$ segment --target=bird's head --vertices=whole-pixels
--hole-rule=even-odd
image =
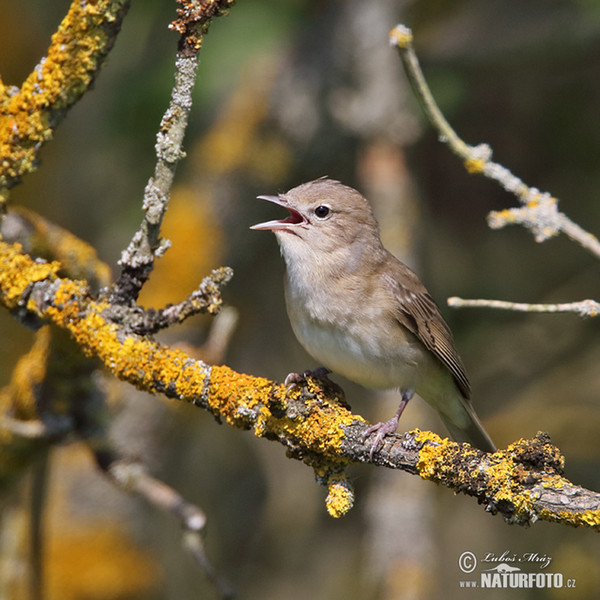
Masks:
[[[302,260],[316,257],[321,260],[326,256],[337,253],[346,248],[350,250],[350,258],[353,253],[352,248],[375,242],[376,249],[380,246],[378,226],[369,203],[359,192],[334,180],[325,177],[300,185],[279,196],[259,196],[258,198],[272,202],[286,208],[289,213],[285,218],[260,223],[250,228],[256,230],[270,230],[275,233],[286,261],[295,259]]]

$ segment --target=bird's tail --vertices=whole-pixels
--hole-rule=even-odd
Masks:
[[[491,438],[481,423],[474,410],[469,400],[460,397],[460,410],[454,401],[452,415],[439,411],[441,418],[448,430],[454,440],[458,442],[467,442],[476,447],[486,452],[495,452],[496,448]]]

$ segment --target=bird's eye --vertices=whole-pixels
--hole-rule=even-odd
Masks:
[[[330,213],[330,209],[328,206],[324,205],[320,205],[315,208],[314,213],[315,214],[317,218],[322,219],[326,218]]]

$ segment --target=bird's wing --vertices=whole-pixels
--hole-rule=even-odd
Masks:
[[[396,318],[401,324],[418,337],[425,347],[433,353],[451,373],[461,394],[468,399],[471,393],[470,386],[463,363],[455,348],[451,331],[441,315],[439,309],[418,277],[400,261],[394,260],[395,273],[387,273],[385,277],[397,301],[397,307]]]

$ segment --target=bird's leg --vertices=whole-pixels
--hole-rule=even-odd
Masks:
[[[375,452],[379,450],[383,445],[383,441],[386,435],[394,433],[398,427],[400,417],[408,403],[414,394],[414,390],[402,391],[402,399],[394,416],[387,421],[378,423],[371,426],[367,429],[363,437],[363,442],[371,433],[377,433],[369,453],[370,460],[372,460]]]

